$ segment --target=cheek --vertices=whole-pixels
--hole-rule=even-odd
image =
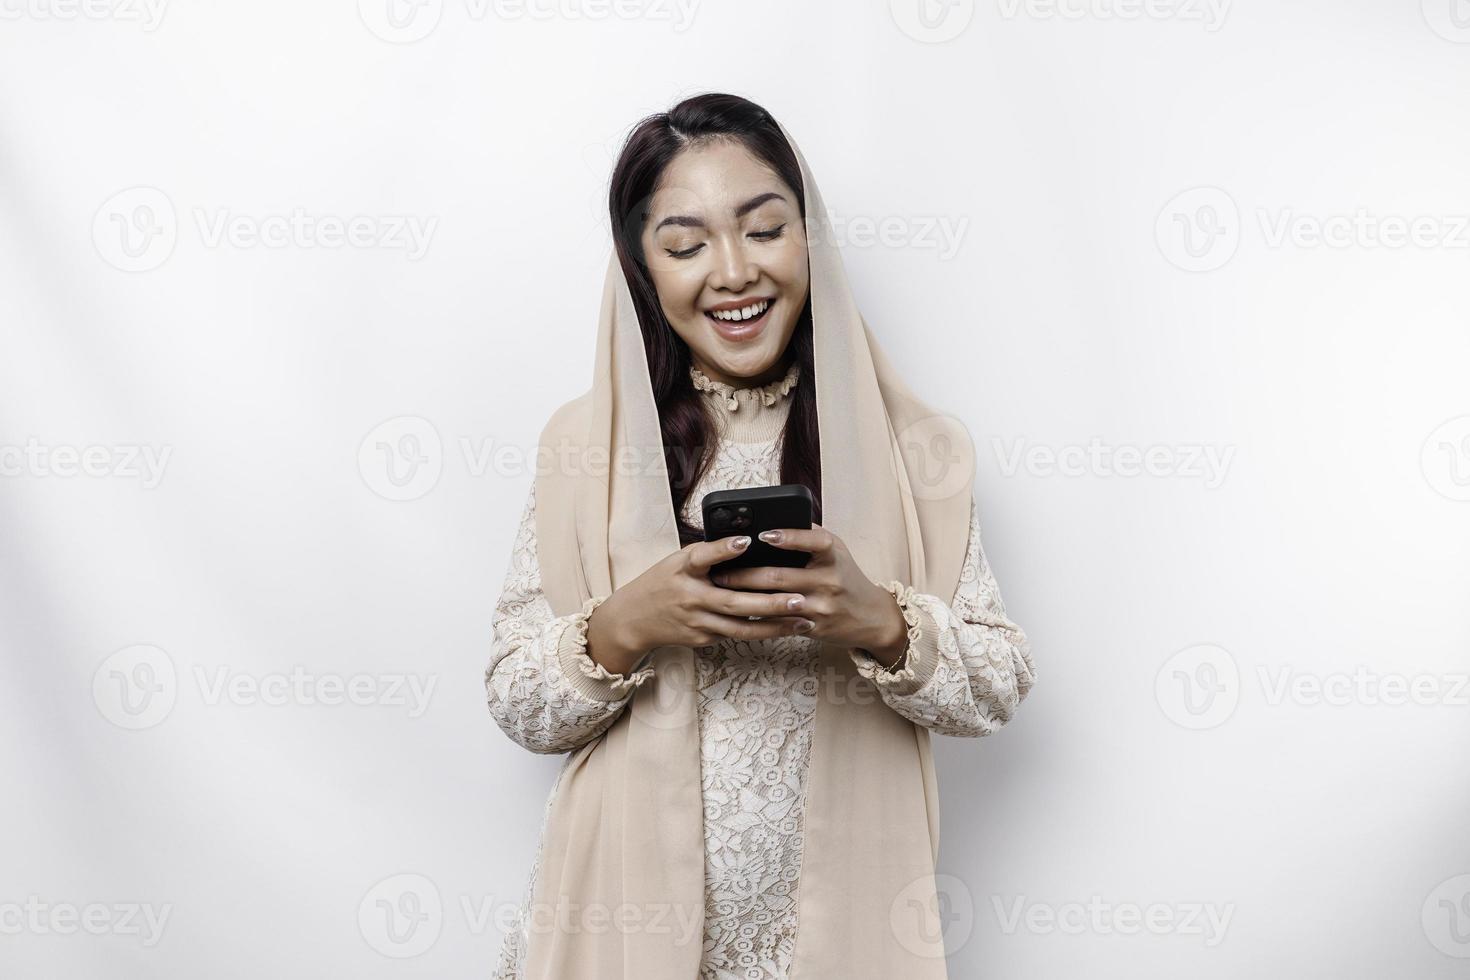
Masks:
[[[783,288],[796,292],[803,292],[809,284],[809,254],[804,242],[797,242],[784,250],[773,265],[772,270]]]
[[[696,303],[700,290],[700,279],[688,272],[676,269],[663,269],[655,267],[650,270],[654,286],[665,315],[671,322],[690,321],[698,312]]]
[[[789,336],[801,311],[810,288],[810,275],[807,249],[803,245],[793,248],[783,256],[781,262],[771,270],[776,277],[781,288],[791,301],[786,311],[785,334]]]

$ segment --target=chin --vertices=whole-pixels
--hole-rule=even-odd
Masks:
[[[763,350],[761,351],[745,351],[736,356],[730,356],[728,352],[718,351],[710,353],[709,360],[725,374],[733,377],[745,379],[756,377],[769,370],[780,360],[781,350]]]

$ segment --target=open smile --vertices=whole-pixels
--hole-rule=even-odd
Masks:
[[[760,335],[776,302],[772,297],[752,301],[743,306],[732,304],[724,304],[720,307],[705,311],[704,315],[710,320],[718,334],[727,340],[738,341],[750,340]]]

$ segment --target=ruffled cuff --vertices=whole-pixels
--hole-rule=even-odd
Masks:
[[[590,615],[608,596],[599,596],[588,599],[580,612],[569,615],[557,645],[558,660],[568,684],[584,696],[601,701],[618,701],[629,697],[635,689],[654,673],[652,664],[626,674],[615,674],[594,660],[586,651]]]
[[[938,661],[938,625],[933,618],[915,599],[917,594],[913,588],[897,581],[878,584],[894,596],[907,626],[908,642],[904,652],[892,667],[884,667],[867,651],[852,649],[851,655],[859,673],[879,686],[880,690],[899,695],[911,694],[923,687],[933,675]]]

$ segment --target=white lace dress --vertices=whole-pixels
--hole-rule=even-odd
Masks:
[[[795,636],[755,642],[727,640],[696,650],[705,840],[705,921],[700,980],[780,980],[787,977],[799,925],[797,911],[806,779],[818,690],[816,640]],[[986,736],[1006,723],[1034,681],[1027,637],[1007,616],[983,551],[972,501],[967,557],[953,603],[900,586],[892,589],[909,628],[909,649],[893,670],[884,668],[862,651],[852,653],[859,672],[874,683],[890,708],[939,734]],[[586,655],[586,618],[602,597],[594,597],[580,612],[555,618],[540,588],[536,551],[534,486],[524,508],[504,589],[493,618],[494,638],[485,684],[490,712],[509,737],[535,753],[567,753],[600,736],[616,719],[636,688],[652,675],[652,665],[614,676]],[[699,502],[708,491],[779,484],[779,438],[799,374],[795,365],[782,380],[760,387],[733,389],[692,370],[693,379],[721,422],[716,459],[684,508],[687,519],[700,526]],[[525,914],[539,862],[538,851],[520,920],[505,938],[496,980],[521,980],[527,939]]]

